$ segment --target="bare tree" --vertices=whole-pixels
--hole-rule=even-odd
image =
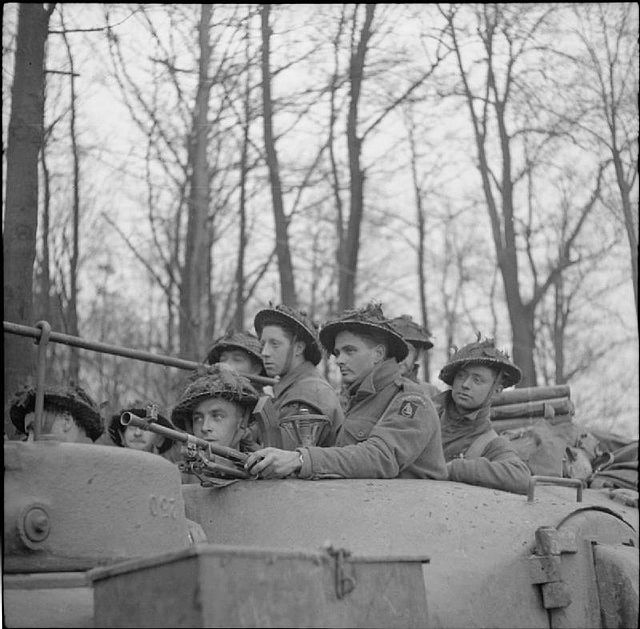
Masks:
[[[597,175],[593,193],[567,239],[558,249],[563,253],[549,267],[544,278],[540,278],[530,249],[525,245],[525,255],[528,262],[533,283],[529,298],[525,298],[519,239],[530,237],[526,221],[519,223],[516,187],[527,175],[535,172],[543,148],[562,133],[562,128],[552,125],[545,128],[545,121],[524,118],[519,124],[513,114],[517,106],[516,87],[531,100],[525,107],[535,108],[534,89],[526,84],[525,77],[517,74],[520,65],[531,55],[530,63],[538,62],[541,46],[536,39],[554,11],[553,6],[531,6],[525,9],[493,4],[472,7],[476,29],[484,54],[480,62],[465,63],[460,38],[465,30],[457,24],[458,8],[452,7],[443,12],[449,26],[448,32],[457,63],[462,93],[468,107],[477,153],[477,165],[490,222],[497,263],[501,273],[513,337],[513,358],[523,371],[522,387],[536,384],[536,369],[534,360],[536,308],[561,271],[574,263],[570,257],[571,247],[600,193],[602,164]],[[519,171],[515,164],[516,156],[524,143],[532,143],[535,135],[541,135],[535,149],[528,151],[531,156]],[[485,75],[480,79],[476,71],[482,65]],[[497,169],[493,164],[492,155],[498,154]],[[525,226],[519,234],[519,224]]]
[[[576,58],[581,98],[577,101],[579,109],[586,110],[587,116],[581,127],[609,152],[613,164],[622,217],[629,245],[630,261],[636,312],[638,317],[638,202],[637,198],[638,150],[638,5],[634,3],[596,3],[575,6],[574,11],[580,23],[576,29],[584,54]]]
[[[72,188],[73,192],[72,209],[72,247],[69,270],[69,278],[70,288],[66,314],[67,332],[74,336],[79,336],[78,311],[78,279],[80,216],[80,158],[77,137],[76,117],[77,113],[77,99],[75,81],[74,60],[65,27],[64,15],[62,5],[59,10],[62,30],[62,37],[65,45],[69,67],[69,100],[70,104],[69,133],[71,145],[73,172]],[[75,347],[70,347],[69,378],[77,382],[79,375],[79,350]]]
[[[349,66],[349,79],[350,93],[346,132],[349,158],[350,194],[349,215],[345,245],[342,249],[343,259],[339,261],[339,277],[338,304],[341,311],[354,306],[355,297],[356,275],[359,250],[360,232],[364,206],[364,174],[361,167],[362,138],[358,134],[358,119],[360,99],[363,84],[365,63],[369,41],[372,35],[372,25],[376,4],[366,4],[364,8],[365,14],[358,36],[356,36],[358,12],[356,6],[352,18],[351,41],[351,52]]]
[[[281,302],[291,306],[296,306],[297,300],[294,277],[288,234],[288,220],[284,212],[278,157],[275,142],[275,135],[273,129],[273,101],[271,93],[270,45],[271,37],[271,29],[269,23],[271,5],[263,4],[260,9],[261,19],[262,51],[262,61],[263,127],[266,157],[269,174],[276,240],[276,248],[280,278],[281,296]]]
[[[427,218],[423,200],[424,193],[420,175],[418,171],[418,153],[416,145],[416,128],[411,105],[407,110],[406,121],[408,128],[408,138],[410,153],[410,168],[415,200],[417,238],[417,257],[416,261],[419,299],[420,303],[420,316],[422,325],[425,329],[430,330],[429,317],[429,310],[427,302],[427,279],[425,271],[426,239],[426,222]],[[425,381],[430,381],[430,352],[423,352],[423,368]]]
[[[15,323],[32,325],[33,272],[35,256],[38,213],[38,159],[43,141],[45,44],[47,37],[49,20],[55,4],[20,3],[11,110],[8,135],[5,210],[3,239],[4,245],[4,317]],[[6,410],[8,397],[31,376],[33,365],[33,342],[8,334],[4,343],[4,405]],[[8,436],[16,436],[12,423],[5,419],[5,431]]]
[[[208,116],[209,108],[209,97],[212,85],[209,68],[211,52],[210,38],[210,25],[213,8],[211,4],[202,4],[201,15],[198,33],[199,49],[198,85],[193,116],[193,126],[189,156],[190,173],[187,230],[180,296],[181,311],[180,324],[180,355],[186,358],[196,358],[201,354],[204,341],[203,327],[208,320],[209,314],[207,306],[210,292],[210,284],[211,246],[208,222],[210,195],[209,167],[207,153],[209,130]]]

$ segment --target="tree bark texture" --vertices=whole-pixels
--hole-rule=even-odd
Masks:
[[[208,115],[208,104],[212,85],[209,75],[211,48],[209,40],[209,31],[213,9],[211,4],[202,4],[201,9],[201,17],[199,27],[199,49],[200,53],[198,82],[189,155],[190,167],[190,179],[185,257],[181,277],[180,306],[180,356],[186,359],[199,359],[205,348],[204,330],[209,316],[208,308],[210,288],[209,276],[210,262],[210,231],[208,227],[208,221],[210,197],[209,182],[209,171],[207,153],[209,132]]]
[[[80,160],[77,140],[76,117],[77,103],[75,83],[74,61],[67,35],[63,33],[69,63],[70,99],[70,126],[69,130],[72,150],[73,178],[72,229],[72,247],[69,270],[69,298],[66,315],[67,332],[74,336],[79,336],[79,328],[77,307],[78,303],[78,275],[79,253],[80,205]],[[75,347],[69,347],[69,379],[78,382],[79,376],[79,349]],[[62,17],[62,26],[64,31],[64,21]]]
[[[270,42],[271,32],[269,24],[270,9],[271,5],[264,4],[260,6],[262,47],[261,56],[263,113],[263,125],[266,159],[268,168],[274,217],[276,242],[276,251],[280,278],[281,294],[281,302],[292,307],[297,306],[297,300],[292,262],[288,237],[288,221],[284,211],[278,158],[273,130],[273,104],[271,91]]]
[[[339,309],[343,311],[354,306],[360,236],[364,202],[364,174],[361,167],[361,150],[362,140],[358,135],[358,123],[359,105],[368,43],[372,33],[371,28],[375,10],[375,4],[366,4],[365,15],[357,43],[352,42],[352,53],[350,58],[349,73],[350,94],[347,121],[347,142],[349,162],[350,186],[350,205],[345,247],[342,253],[342,263],[339,269]],[[354,14],[354,22],[357,17],[357,8]]]
[[[239,226],[238,249],[235,278],[236,282],[236,301],[233,321],[236,330],[243,330],[245,317],[245,255],[247,239],[246,212],[247,162],[249,143],[249,129],[251,114],[251,108],[250,97],[251,93],[250,50],[250,42],[249,19],[247,19],[246,46],[246,73],[244,90],[243,113],[244,111],[242,146],[241,151],[239,172],[240,185],[239,214],[240,221]]]
[[[45,45],[50,14],[40,3],[20,3],[11,111],[8,131],[5,212],[3,241],[4,247],[4,316],[6,320],[23,325],[33,325],[33,272],[35,256],[38,213],[38,157],[43,142]],[[16,433],[7,414],[7,401],[17,388],[30,379],[33,372],[34,348],[33,341],[6,333],[4,340],[4,386],[5,432],[11,439]]]
[[[425,264],[424,260],[426,251],[425,243],[426,233],[426,220],[422,198],[422,192],[418,175],[417,152],[415,138],[415,130],[413,118],[410,111],[409,128],[409,139],[411,159],[411,170],[416,206],[416,220],[418,241],[417,260],[418,291],[420,299],[420,307],[421,323],[424,328],[429,330],[429,325],[426,284]],[[427,349],[423,354],[423,376],[425,381],[430,381],[430,357]]]

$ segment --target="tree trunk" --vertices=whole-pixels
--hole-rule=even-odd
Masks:
[[[564,279],[561,273],[554,283],[554,312],[553,335],[554,350],[555,372],[555,383],[559,385],[567,382],[564,375],[565,371],[564,346],[565,331],[563,307],[564,301]]]
[[[288,221],[284,213],[278,158],[273,130],[273,105],[271,91],[270,51],[270,40],[271,32],[269,24],[270,4],[264,4],[260,6],[261,22],[262,51],[261,56],[263,112],[263,126],[266,158],[269,174],[275,227],[276,243],[276,249],[280,279],[282,303],[295,307],[297,302],[293,270],[288,238]]]
[[[339,283],[338,306],[341,311],[353,307],[355,302],[355,291],[357,276],[357,269],[364,198],[364,174],[361,169],[361,139],[358,135],[358,122],[359,104],[368,42],[371,36],[371,28],[376,4],[366,4],[365,9],[365,18],[360,32],[360,36],[354,51],[353,44],[349,70],[350,92],[349,106],[347,118],[347,142],[349,161],[350,185],[350,204],[348,224],[342,263],[339,269]],[[357,8],[353,18],[357,19]]]
[[[335,151],[335,125],[337,117],[336,104],[336,96],[340,74],[339,53],[344,23],[345,8],[343,4],[338,30],[333,41],[333,51],[334,67],[330,87],[330,109],[329,132],[327,143],[331,168],[331,179],[336,211],[335,225],[336,229],[336,268],[339,285],[342,276],[341,271],[345,266],[344,254],[345,242],[344,210],[341,193],[341,185],[338,166]],[[335,314],[333,304],[331,304],[326,314],[331,315]]]
[[[36,310],[35,314],[37,318],[49,321],[51,316],[50,309],[51,278],[50,263],[49,237],[50,209],[50,182],[49,171],[46,156],[46,140],[43,140],[43,144],[40,155],[40,160],[43,176],[43,191],[44,195],[42,217],[42,257],[40,273],[40,284],[39,289],[40,303]]]
[[[199,46],[200,54],[198,83],[189,156],[190,162],[190,186],[188,204],[187,233],[185,248],[185,259],[181,277],[180,304],[180,356],[186,359],[199,359],[205,342],[204,335],[205,324],[209,316],[207,309],[210,292],[208,268],[210,264],[210,233],[207,221],[210,200],[209,181],[209,171],[207,155],[208,139],[208,103],[212,83],[208,75],[211,51],[209,40],[210,23],[213,9],[211,4],[202,4],[201,9],[201,18],[199,28]]]
[[[625,227],[630,249],[632,280],[637,319],[636,320],[638,324],[638,224],[634,217],[629,191],[629,187],[625,179],[621,158],[616,146],[612,146],[612,153],[617,182],[622,204]]]
[[[244,307],[245,301],[245,272],[244,267],[247,238],[246,231],[246,197],[247,175],[247,159],[249,143],[249,129],[251,113],[250,106],[251,81],[250,62],[250,20],[248,16],[247,20],[246,45],[246,60],[247,64],[245,81],[243,135],[240,162],[240,188],[239,211],[240,219],[238,245],[238,254],[235,278],[236,282],[236,302],[233,322],[236,330],[243,330],[245,317]]]
[[[458,66],[471,119],[478,157],[478,167],[490,220],[497,261],[502,277],[508,312],[512,330],[512,358],[522,371],[523,376],[520,386],[533,386],[537,385],[533,350],[535,342],[534,313],[536,303],[524,304],[521,296],[518,269],[518,257],[515,242],[513,192],[510,138],[506,128],[505,113],[511,78],[508,74],[502,96],[499,95],[493,70],[493,35],[497,26],[487,18],[484,26],[486,30],[481,34],[486,52],[487,76],[486,93],[491,95],[491,105],[485,100],[483,113],[479,116],[475,110],[475,99],[467,80],[467,75],[464,69],[452,16],[449,22]],[[486,150],[488,127],[488,107],[493,109],[497,122],[500,156],[502,169],[499,190],[500,207],[493,191],[491,181],[491,171]]]
[[[72,249],[69,272],[69,282],[70,288],[66,319],[67,323],[67,332],[73,336],[79,336],[79,329],[77,305],[78,301],[78,281],[80,205],[80,175],[79,152],[77,142],[76,117],[76,98],[74,64],[70,45],[64,29],[64,20],[61,13],[63,35],[69,63],[70,81],[70,136],[72,152],[73,171],[72,238]],[[79,376],[79,348],[71,346],[69,350],[69,379],[77,383]]]
[[[425,329],[429,330],[428,308],[427,304],[426,287],[426,276],[424,267],[425,249],[426,221],[422,199],[422,192],[419,181],[417,166],[417,154],[415,140],[415,128],[411,110],[410,109],[408,122],[409,126],[410,164],[416,204],[416,220],[418,241],[417,258],[417,266],[418,288],[420,303],[421,324]],[[428,382],[430,379],[430,357],[427,350],[423,354],[423,374],[424,380]]]
[[[11,110],[8,133],[4,233],[4,318],[12,322],[25,325],[33,325],[33,269],[35,257],[38,214],[38,157],[43,142],[45,45],[50,14],[40,3],[20,3]],[[10,396],[31,377],[34,364],[34,346],[32,340],[7,334],[4,341],[4,409]],[[5,431],[8,437],[15,437],[16,432],[10,421],[5,420]]]

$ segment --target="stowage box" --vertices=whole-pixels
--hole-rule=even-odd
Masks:
[[[88,573],[94,588],[95,626],[106,627],[377,627],[423,627],[427,616],[425,591],[422,565],[429,561],[421,557],[402,558],[351,557],[343,551],[330,548],[316,553],[202,544],[186,550],[95,569]]]

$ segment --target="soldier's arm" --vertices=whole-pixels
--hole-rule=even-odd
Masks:
[[[349,445],[325,448],[302,448],[303,464],[298,473],[300,478],[316,479],[321,478],[394,478],[421,454],[434,434],[437,421],[433,407],[421,396],[413,394],[401,394],[396,396],[380,420],[376,422],[374,418],[353,421],[349,418],[342,428],[351,434],[357,442]],[[368,434],[365,425],[358,425],[358,422],[373,424]]]
[[[487,487],[526,495],[531,474],[526,464],[510,446],[504,438],[498,437],[487,444],[480,457],[471,459],[454,459],[447,463],[449,474],[449,480]]]

